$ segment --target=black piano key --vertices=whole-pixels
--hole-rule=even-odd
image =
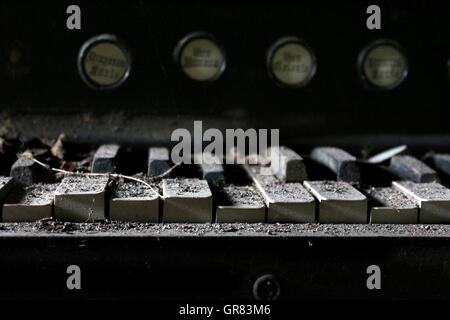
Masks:
[[[265,201],[267,208],[267,221],[270,223],[312,223],[316,221],[316,215],[314,198],[311,195],[300,182],[296,182],[286,183],[279,180],[274,176],[270,167],[256,166],[246,165],[244,168],[252,179]]]
[[[303,161],[305,165],[307,173],[308,173],[308,179],[313,181],[316,180],[335,180],[336,178],[336,173],[335,173],[329,168],[321,163],[320,163],[313,159],[308,155],[303,155]]]
[[[171,167],[170,163],[169,152],[168,148],[162,147],[150,147],[148,151],[148,168],[147,172],[148,176],[157,176],[162,174],[168,171]]]
[[[434,170],[421,161],[411,156],[407,155],[400,155],[392,158],[389,167],[390,169],[399,175],[404,178],[418,183],[423,182],[439,182],[439,177],[435,170]]]
[[[222,164],[222,160],[212,155],[208,155],[206,152],[202,154],[194,156],[199,164],[202,175],[202,179],[207,180],[211,187],[215,188],[219,187],[225,183],[224,169]]]
[[[308,191],[312,193],[317,200],[318,210],[318,221],[322,223],[358,223],[362,224],[367,223],[368,211],[368,205],[367,198],[350,184],[346,182],[338,181],[305,181],[304,185]]]
[[[100,146],[97,150],[94,156],[91,172],[95,173],[115,173],[116,171],[117,159],[120,146],[116,144],[106,144]]]
[[[278,148],[271,148],[270,151],[271,167],[274,174],[277,178],[285,182],[302,182],[307,179],[307,175],[306,168],[303,162],[303,158],[294,151],[286,147],[282,146]]]
[[[23,157],[16,160],[16,161],[11,168],[10,175],[17,183],[25,186],[40,182],[53,182],[54,178],[50,171],[38,164],[32,159]]]
[[[13,178],[0,176],[0,203],[3,202],[3,201],[8,194],[10,192],[14,185],[13,180]]]
[[[434,154],[430,156],[432,164],[435,168],[448,176],[450,176],[450,154]]]
[[[359,162],[358,166],[360,170],[361,178],[361,185],[368,187],[387,187],[391,186],[392,181],[400,180],[403,178],[389,168],[383,165],[376,164],[364,162]]]
[[[311,153],[311,158],[324,165],[331,169],[336,175],[336,179],[339,181],[343,181],[351,183],[360,183],[361,178],[359,168],[355,157],[351,155],[345,151],[341,149],[332,147],[319,147],[313,149]]]

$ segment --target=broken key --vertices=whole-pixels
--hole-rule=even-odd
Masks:
[[[55,211],[54,209],[55,218],[63,221],[82,222],[93,222],[93,221],[105,219],[105,194],[109,178],[102,176],[95,176],[91,177],[83,176],[66,176],[62,181],[55,193]]]

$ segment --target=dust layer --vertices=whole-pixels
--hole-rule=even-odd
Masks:
[[[57,192],[62,194],[84,192],[101,192],[105,190],[108,181],[108,177],[102,176],[66,176],[62,181],[60,185],[57,190]]]
[[[113,189],[113,198],[152,198],[156,196],[156,193],[149,187],[145,184],[133,181],[122,181],[124,180],[118,182],[116,186]]]
[[[92,235],[107,236],[153,236],[157,237],[172,236],[178,237],[189,236],[253,236],[274,237],[278,236],[285,237],[295,236],[310,237],[445,237],[450,238],[450,225],[410,225],[388,224],[381,225],[329,224],[271,224],[257,223],[253,224],[241,223],[163,224],[115,222],[107,220],[93,223],[73,223],[57,221],[50,219],[43,219],[34,223],[0,223],[0,237],[6,235],[49,235],[56,234],[86,236]]]
[[[53,200],[55,191],[58,187],[59,183],[47,184],[41,183],[37,183],[29,186],[23,187],[11,193],[6,199],[5,203],[10,204],[38,205],[43,204],[47,204]]]
[[[251,206],[259,206],[264,205],[263,199],[255,189],[253,186],[238,186],[231,184],[227,184],[229,185],[224,186],[222,190],[218,193],[217,198],[217,205],[226,206],[246,205]]]
[[[399,191],[391,187],[381,187],[379,188],[372,188],[367,191],[368,194],[385,207],[395,208],[396,209],[401,209],[416,208],[415,203],[405,195]]]

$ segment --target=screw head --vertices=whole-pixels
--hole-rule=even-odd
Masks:
[[[278,281],[274,275],[270,274],[266,274],[259,277],[255,282],[253,286],[253,292],[255,299],[260,300],[275,300],[279,297],[280,293],[280,285]]]

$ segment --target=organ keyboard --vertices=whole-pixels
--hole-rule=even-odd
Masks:
[[[66,3],[27,4],[6,0],[0,4],[0,276],[0,298],[72,298],[76,296],[53,276],[70,265],[80,265],[88,276],[83,298],[259,298],[449,298],[450,272],[450,133],[448,129],[449,83],[448,2],[411,1],[408,5],[395,1],[379,1],[383,16],[381,30],[369,30],[365,24],[368,1],[270,2],[258,5],[252,2],[183,2],[151,3],[145,1],[77,2],[82,11],[81,30],[66,29]],[[271,147],[262,155],[249,152],[239,155],[245,163],[222,164],[223,153],[207,159],[199,151],[219,133],[238,128],[251,129],[259,134],[277,128],[282,147]],[[178,131],[203,140],[193,142],[193,149],[180,155],[191,163],[172,163],[173,137]],[[368,291],[365,281],[367,267],[378,264],[383,271],[383,290]],[[196,125],[201,121],[207,131],[198,133]]]
[[[193,223],[216,222],[216,212],[224,210],[223,201],[229,196],[230,206],[226,206],[228,215],[234,217],[235,221],[221,213],[222,219],[231,222],[240,222],[239,213],[243,204],[250,204],[256,199],[257,208],[265,208],[264,219],[255,219],[261,222],[280,223],[305,223],[309,222],[332,223],[368,223],[373,213],[380,210],[380,203],[393,210],[384,212],[384,219],[393,223],[397,220],[396,210],[405,207],[417,209],[415,222],[447,223],[450,219],[446,206],[450,201],[450,190],[439,183],[439,176],[434,170],[416,158],[408,155],[396,155],[380,164],[370,164],[361,174],[356,159],[340,148],[318,147],[312,150],[309,162],[303,162],[303,157],[285,146],[270,151],[277,156],[280,171],[275,173],[268,157],[263,164],[252,165],[184,164],[172,171],[168,164],[158,176],[141,175],[130,179],[124,176],[117,180],[115,173],[120,174],[124,172],[119,164],[119,145],[102,145],[97,149],[91,163],[85,167],[86,172],[61,170],[62,177],[54,177],[58,182],[47,183],[35,171],[48,170],[40,160],[37,164],[32,158],[19,158],[11,168],[13,179],[2,176],[3,222],[20,221],[31,222],[53,217],[62,221],[92,222],[105,219],[131,221],[133,216],[139,216],[136,221]],[[382,184],[378,181],[371,182],[371,171],[381,168],[393,171],[391,180],[386,179]],[[308,176],[319,176],[318,171],[328,172],[330,168],[334,175],[334,180],[309,180]],[[47,201],[47,213],[37,213],[34,218],[31,208],[41,201]],[[30,175],[14,175],[18,163],[23,164],[25,159]],[[149,156],[139,160],[133,157],[127,165],[135,161],[144,163],[148,159],[154,158],[156,148],[149,148]],[[434,175],[431,183],[428,178],[420,178],[421,173],[428,177],[431,171]],[[120,202],[125,212],[119,213],[116,207]],[[442,180],[447,182],[447,173],[441,172]],[[126,209],[132,202],[135,213]],[[369,200],[379,203],[372,206],[366,205]],[[161,202],[161,213],[158,204],[157,197]],[[59,161],[61,167],[64,160],[52,159]],[[19,205],[22,210],[13,211]],[[436,218],[425,218],[430,215]],[[50,146],[46,152],[50,154]],[[261,205],[264,198],[265,206]]]

